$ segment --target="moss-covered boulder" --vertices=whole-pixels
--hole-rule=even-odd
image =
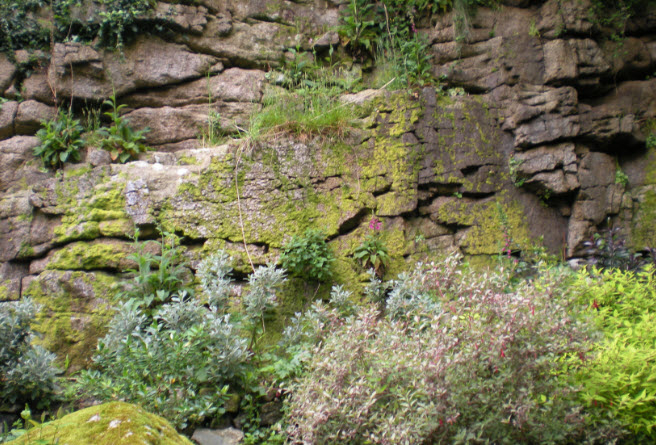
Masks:
[[[50,423],[29,430],[26,434],[15,440],[8,443],[12,445],[42,443],[56,443],[60,445],[122,445],[142,444],[163,445],[180,445],[193,444],[187,438],[178,434],[168,421],[156,415],[149,413],[137,406],[122,402],[113,402],[91,407],[70,414]]]
[[[36,341],[47,349],[56,353],[60,364],[67,359],[69,364],[68,371],[74,372],[87,366],[96,347],[97,339],[104,335],[108,324],[112,317],[111,301],[113,293],[113,287],[118,278],[102,272],[63,271],[45,271],[31,281],[24,291],[24,295],[30,297],[42,307],[37,316],[34,328],[41,336]]]

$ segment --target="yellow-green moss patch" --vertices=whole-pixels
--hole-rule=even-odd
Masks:
[[[161,417],[147,412],[138,406],[122,402],[112,402],[77,411],[40,427],[33,428],[24,435],[8,444],[17,445],[40,443],[50,443],[62,445],[130,445],[139,444],[162,445],[192,445],[191,441],[177,433],[168,421]]]

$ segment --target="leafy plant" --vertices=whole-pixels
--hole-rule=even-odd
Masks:
[[[572,365],[577,369],[575,376],[577,383],[583,385],[581,396],[593,416],[593,420],[599,422],[609,418],[618,419],[626,428],[634,433],[636,443],[653,442],[656,437],[656,383],[653,372],[653,365],[656,358],[656,280],[651,265],[647,270],[639,272],[625,271],[615,269],[580,271],[571,289],[583,304],[587,304],[594,319],[605,335],[603,340],[595,344],[592,359],[580,362],[574,356]]]
[[[354,250],[354,257],[364,269],[372,268],[376,274],[380,277],[384,276],[385,269],[389,262],[389,255],[386,247],[384,243],[380,238],[380,231],[382,227],[382,222],[373,216],[369,224],[369,229],[373,232],[368,234],[359,246]]]
[[[29,326],[39,308],[29,299],[25,298],[17,302],[0,303],[0,404],[23,404],[28,403],[40,409],[46,408],[57,399],[58,382],[57,375],[60,371],[54,367],[55,355],[38,346],[31,344],[33,334]]]
[[[112,121],[110,128],[102,128],[97,132],[102,138],[100,142],[102,148],[110,152],[111,159],[123,163],[136,158],[139,154],[148,150],[144,144],[145,138],[144,134],[148,132],[149,128],[136,131],[131,128],[124,117],[120,117],[120,112],[126,105],[117,105],[116,97],[114,92],[103,104],[109,106],[111,110],[103,114],[109,117]]]
[[[160,253],[156,254],[149,251],[149,242],[138,242],[138,230],[135,236],[135,244],[137,252],[127,257],[137,263],[137,268],[127,271],[134,274],[134,278],[124,285],[125,289],[119,293],[119,298],[144,311],[145,314],[150,316],[159,305],[169,302],[174,297],[184,293],[192,295],[193,291],[189,286],[189,273],[175,235],[165,232],[162,235],[159,247]]]
[[[288,271],[293,275],[311,281],[328,281],[332,276],[332,272],[331,265],[334,260],[334,256],[325,240],[325,235],[322,230],[309,228],[305,232],[303,236],[293,236],[285,245],[280,259],[282,267]]]
[[[616,170],[615,175],[615,183],[623,186],[626,187],[629,185],[629,178],[627,174],[618,167]]]
[[[84,130],[79,120],[73,118],[71,112],[65,112],[60,110],[58,114],[54,119],[46,121],[42,121],[42,128],[38,131],[36,135],[40,142],[40,145],[34,148],[34,155],[40,157],[45,167],[57,169],[67,162],[78,162],[81,158],[81,149],[85,146],[81,136]]]
[[[643,266],[644,262],[641,255],[632,251],[628,247],[619,227],[610,227],[593,235],[590,240],[583,244],[587,249],[587,253],[590,257],[593,264],[601,268],[615,268],[623,270],[635,270]]]
[[[206,418],[221,414],[230,387],[237,385],[246,365],[249,355],[246,349],[246,341],[239,336],[239,328],[231,320],[229,316],[212,309],[206,309],[195,299],[183,293],[158,307],[149,316],[137,306],[126,302],[119,307],[106,336],[99,341],[94,361],[95,369],[83,371],[78,378],[78,387],[85,394],[105,400],[121,399],[139,404],[150,411],[165,417],[181,430],[200,423]]]

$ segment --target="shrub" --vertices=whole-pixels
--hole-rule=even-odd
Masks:
[[[543,279],[517,286],[515,292],[504,292],[508,285],[507,273],[478,275],[451,267],[453,260],[448,258],[444,267],[432,264],[414,272],[413,288],[424,296],[407,307],[403,318],[390,313],[385,318],[372,308],[365,309],[356,317],[334,326],[329,335],[313,349],[307,373],[300,381],[289,403],[289,434],[292,442],[317,443],[564,443],[583,438],[585,423],[575,391],[561,374],[560,358],[587,353],[589,327],[568,314],[573,309],[573,302],[558,291],[557,284],[564,279],[560,269],[547,270]],[[408,284],[408,280],[400,280],[393,285],[392,294]],[[431,305],[424,304],[430,295]]]
[[[615,269],[584,271],[579,272],[572,288],[582,302],[588,305],[598,326],[604,331],[605,338],[596,344],[593,351],[595,355],[592,360],[581,363],[576,376],[577,382],[583,385],[582,398],[588,405],[595,421],[601,421],[610,417],[619,419],[626,428],[635,433],[638,442],[652,442],[656,437],[656,383],[653,370],[656,357],[656,279],[650,266],[647,270],[639,272],[623,271]]]
[[[117,105],[116,97],[114,93],[103,104],[112,108],[103,114],[111,118],[112,124],[109,129],[105,128],[101,128],[98,133],[102,138],[100,142],[102,148],[110,152],[111,159],[123,163],[136,158],[139,154],[148,150],[144,144],[145,138],[144,134],[148,132],[149,128],[136,131],[131,128],[124,117],[120,117],[120,112],[126,105]]]
[[[42,121],[42,128],[38,131],[36,135],[40,142],[40,145],[34,148],[34,155],[40,157],[45,167],[57,169],[67,162],[78,162],[81,158],[80,150],[84,147],[84,145],[81,135],[84,130],[79,120],[73,118],[71,113],[60,110],[58,114],[54,119],[47,121]]]
[[[46,408],[51,403],[56,400],[58,370],[54,366],[55,355],[38,346],[31,345],[32,335],[30,324],[39,308],[27,298],[17,302],[0,303],[0,404],[21,405],[27,403],[38,409]]]
[[[82,372],[78,379],[79,386],[89,395],[106,400],[119,399],[139,404],[150,411],[163,416],[169,420],[179,429],[184,429],[222,412],[229,386],[237,384],[249,356],[244,339],[239,336],[239,331],[228,315],[224,315],[214,310],[207,310],[195,299],[183,294],[158,307],[152,316],[147,316],[142,310],[126,302],[121,305],[110,325],[109,333],[99,341],[94,361],[96,369]]]
[[[326,243],[324,234],[321,230],[315,229],[307,229],[303,236],[294,236],[285,245],[280,260],[283,268],[290,272],[294,276],[313,281],[326,281],[330,279],[332,275],[331,265],[334,260],[334,255]]]
[[[224,252],[218,252],[200,262],[199,273],[202,291],[209,299],[208,307],[179,287],[167,293],[168,297],[148,306],[137,298],[132,298],[122,303],[110,325],[108,334],[99,341],[94,361],[96,369],[82,372],[77,387],[86,394],[106,400],[119,399],[137,403],[150,411],[166,417],[179,429],[186,429],[203,422],[207,418],[222,414],[228,391],[240,390],[251,369],[248,342],[242,335],[247,330],[252,331],[251,346],[267,311],[275,306],[276,290],[284,279],[284,272],[271,266],[258,268],[249,278],[250,286],[244,297],[245,323],[227,313],[229,296],[232,290],[227,278],[230,273],[229,258]]]

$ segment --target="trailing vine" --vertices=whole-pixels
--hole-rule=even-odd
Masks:
[[[73,41],[88,43],[96,40],[102,47],[120,50],[129,40],[140,33],[149,32],[151,27],[141,27],[141,22],[146,19],[156,4],[155,0],[95,0],[99,5],[85,22],[76,17],[81,14],[74,14],[75,10],[83,7],[82,0],[0,0],[0,52],[5,52],[12,57],[13,51],[20,49],[35,50],[47,50],[52,40],[56,42]]]

